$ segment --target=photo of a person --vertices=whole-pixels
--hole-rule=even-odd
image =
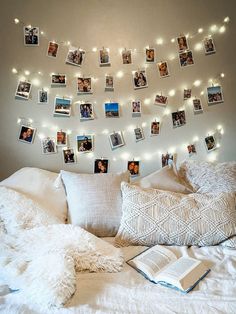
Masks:
[[[207,136],[204,141],[205,141],[206,148],[208,152],[209,152],[216,149],[217,147],[215,138],[212,134],[211,136]]]
[[[25,46],[39,46],[39,28],[37,27],[30,27],[26,26],[25,28],[24,26],[24,42]]]
[[[75,157],[74,149],[70,148],[64,148],[62,151],[63,156],[63,160],[65,164],[74,164],[76,162]]]
[[[134,129],[135,138],[136,142],[143,140],[144,140],[144,136],[143,129],[140,127],[138,127]]]
[[[146,59],[146,63],[154,63],[155,61],[155,49],[153,48],[146,48],[146,54],[145,52]]]
[[[106,159],[96,159],[94,165],[94,173],[107,173],[108,171],[108,160]]]
[[[156,95],[154,104],[157,105],[165,107],[167,104],[168,97],[161,95]]]
[[[109,75],[108,74],[105,78],[105,91],[114,91],[114,81],[113,76]]]
[[[54,86],[66,86],[66,75],[64,74],[52,74],[51,77],[51,85]]]
[[[154,136],[159,134],[160,132],[160,122],[154,121],[152,122],[151,123],[151,136]]]
[[[170,165],[174,162],[174,158],[173,154],[169,154],[168,151],[166,154],[162,154],[161,161],[162,159],[162,167],[164,167],[168,165]]]
[[[55,96],[54,109],[54,117],[64,116],[65,117],[69,117],[71,114],[71,99],[56,97]]]
[[[163,61],[165,62],[160,62],[157,64],[159,72],[161,78],[164,78],[169,76],[169,72],[168,65],[167,61]]]
[[[59,44],[55,43],[57,42],[49,41],[47,52],[47,56],[50,57],[56,58],[57,56],[58,51],[59,47]]]
[[[132,111],[132,117],[140,117],[141,115],[141,101],[137,100],[133,101],[131,101]]]
[[[211,104],[220,103],[224,101],[223,99],[223,95],[221,86],[211,86],[213,87],[208,87],[207,90],[208,104]]]
[[[181,67],[189,66],[190,65],[194,65],[194,63],[192,51],[186,51],[188,52],[183,52],[179,54],[179,58]]]
[[[81,66],[84,60],[85,52],[86,51],[73,47],[71,47],[68,51],[66,59],[66,63],[77,66]]]
[[[46,137],[41,140],[42,152],[44,154],[53,154],[57,153],[56,142],[54,138]]]
[[[130,173],[131,176],[138,176],[139,174],[139,161],[128,161],[127,165],[127,169]]]
[[[130,64],[132,63],[131,54],[131,50],[127,50],[125,48],[122,52],[122,56],[123,64]]]
[[[63,146],[67,145],[67,133],[61,130],[62,131],[57,131],[56,136],[56,145],[59,146]]]
[[[179,127],[184,125],[186,124],[185,111],[176,111],[178,112],[173,112],[172,115],[173,128]]]
[[[77,148],[78,152],[91,152],[93,149],[93,136],[91,135],[81,135],[83,136],[78,135],[76,138],[77,142]]]
[[[92,79],[89,77],[83,78],[85,77],[78,77],[77,80],[77,94],[92,94]]]
[[[206,37],[203,42],[204,44],[205,53],[206,55],[215,53],[216,51],[215,45],[213,39],[210,37]]]
[[[194,144],[189,144],[187,147],[188,152],[189,156],[190,157],[195,154],[196,154],[196,149]]]
[[[20,131],[18,139],[23,142],[30,144],[34,143],[33,142],[34,137],[36,132],[36,128],[28,127],[30,126],[21,125],[20,130]]]
[[[193,99],[193,106],[194,112],[198,113],[196,112],[202,112],[203,110],[202,106],[201,101],[200,99]]]
[[[147,77],[146,72],[145,70],[140,70],[142,71],[135,71],[131,74],[133,75],[133,79],[134,89],[138,89],[148,87]]]
[[[190,98],[191,98],[191,89],[184,89],[184,100],[186,100]]]
[[[47,91],[42,89],[43,90],[38,90],[38,103],[41,104],[48,104],[48,93]]]
[[[118,131],[119,132],[114,132],[110,134],[109,133],[109,138],[111,146],[112,150],[113,149],[120,147],[124,145],[124,142],[122,132]]]
[[[83,103],[85,104],[80,104],[80,120],[90,120],[94,119],[93,106],[91,103]]]
[[[106,103],[104,104],[105,108],[105,114],[106,118],[119,118],[119,103],[115,103],[111,102],[112,103]]]
[[[104,48],[104,49],[99,50],[99,62],[100,66],[109,66],[110,64],[109,50]]]
[[[177,38],[178,48],[180,53],[181,52],[187,50],[188,50],[188,45],[186,36],[181,36]]]
[[[16,92],[15,95],[16,98],[22,98],[28,100],[29,98],[29,97],[31,90],[32,84],[30,82],[24,81],[20,81],[17,86]]]

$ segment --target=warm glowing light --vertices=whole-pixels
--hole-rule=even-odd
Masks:
[[[217,157],[217,154],[215,152],[211,152],[211,154],[209,154],[208,158],[207,158],[209,162],[213,162],[216,161]]]
[[[173,89],[169,91],[169,96],[171,96],[171,97],[175,95],[175,90]]]
[[[124,75],[123,71],[118,71],[116,75],[119,79],[120,78],[124,76]]]
[[[122,53],[124,49],[125,48],[119,48],[119,53],[122,54]]]
[[[210,29],[212,32],[216,32],[218,29],[217,24],[216,26],[215,24],[211,26]]]
[[[198,80],[194,81],[193,85],[197,87],[201,85],[201,80]]]
[[[222,125],[218,125],[217,128],[219,130],[223,129],[222,128]]]
[[[44,35],[44,32],[43,31],[39,32],[42,34],[40,35]]]
[[[162,45],[163,43],[163,39],[162,38],[158,38],[156,42],[158,45]]]
[[[220,146],[220,144],[218,142],[216,146],[218,149]]]
[[[150,153],[146,153],[143,155],[145,160],[151,160],[152,159],[152,155]]]
[[[37,73],[40,75],[43,73],[40,71]]]
[[[209,83],[213,83],[213,79],[211,77],[208,81]]]
[[[39,139],[43,140],[41,139],[45,138],[45,135],[43,133],[39,133],[38,135]]]
[[[108,129],[104,129],[102,132],[102,134],[108,134],[109,132],[109,130]]]
[[[93,152],[89,152],[87,155],[87,158],[90,159],[94,158],[94,153]]]
[[[198,142],[199,141],[199,137],[197,136],[196,136],[193,138],[193,142]]]
[[[204,91],[201,91],[200,95],[204,95]]]
[[[126,160],[128,160],[129,156],[130,158],[130,153],[126,152],[125,151],[122,155],[121,153],[121,159]]]
[[[30,75],[30,71],[26,70],[24,71],[25,75]]]
[[[130,132],[134,132],[132,131],[136,128],[132,125],[131,125],[127,127],[127,130]]]
[[[71,43],[69,40],[67,43],[68,47]]]
[[[32,28],[32,27],[29,23],[28,28]]]
[[[142,125],[142,127],[146,127],[147,123],[145,122],[143,122]]]
[[[223,78],[226,76],[224,75],[226,74],[222,73],[219,75]]]
[[[30,118],[28,119],[29,123],[33,123],[33,119]]]
[[[202,43],[197,43],[197,45],[196,43],[194,47],[195,51],[200,51],[202,48]]]
[[[181,111],[185,110],[185,107],[183,106],[179,108],[179,111]]]
[[[17,74],[15,73],[19,73],[18,72],[16,68],[13,68],[12,71],[12,73]]]
[[[224,18],[224,22],[227,23],[231,20],[230,19],[228,16]]]
[[[147,105],[151,103],[151,99],[150,98],[147,98],[144,100],[144,104]]]
[[[168,150],[169,153],[174,154],[176,151],[176,147],[170,147]]]
[[[36,78],[35,77],[32,81],[32,84],[35,86],[39,86],[40,85],[40,81]]]
[[[175,38],[172,38],[171,41],[173,44],[175,42]]]
[[[223,127],[220,131],[220,135],[221,133],[223,136],[224,132],[224,130]]]
[[[171,61],[175,59],[177,57],[173,54],[170,54],[169,56],[169,60],[171,60]]]
[[[198,33],[202,33],[203,32],[203,28],[199,28],[198,31]]]
[[[73,96],[71,95],[68,97],[71,99],[73,99]]]
[[[171,114],[170,113],[170,109],[165,109],[164,114],[165,115]]]
[[[221,26],[219,30],[220,33],[224,33],[226,29],[226,27],[225,26]]]
[[[15,18],[14,21],[15,24],[18,24],[20,22],[18,18]]]
[[[18,124],[22,123],[21,122],[21,118],[18,118],[17,121]]]
[[[26,79],[26,77],[25,76],[21,76],[20,79],[20,81],[25,81]]]
[[[97,47],[95,47],[93,48],[92,49],[93,52],[97,52]]]
[[[117,161],[118,160],[114,157],[113,156],[113,161]]]

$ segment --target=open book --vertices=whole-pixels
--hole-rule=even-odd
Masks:
[[[182,292],[187,293],[195,287],[201,279],[203,279],[208,273],[211,270],[205,266],[203,262],[189,257],[182,257],[178,259],[171,251],[159,245],[156,245],[146,250],[138,255],[127,261],[127,263],[145,276],[146,278],[155,283],[159,283],[166,286],[179,290]]]

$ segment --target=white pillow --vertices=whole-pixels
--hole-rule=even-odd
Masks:
[[[107,173],[109,174],[81,174],[64,171],[61,171],[61,176],[66,189],[69,215],[69,220],[73,225],[77,225],[94,234],[101,237],[114,236],[117,232],[119,227],[122,214],[122,201],[120,185],[122,181],[128,182],[130,174],[127,172],[119,174]]]
[[[63,186],[56,188],[54,187],[54,183],[59,174],[52,172],[44,170],[37,168],[26,167],[21,169],[6,179],[0,182],[0,186],[4,186],[12,189],[25,195],[29,197],[40,205],[57,218],[63,223],[64,223],[67,217],[67,205],[65,191]]]

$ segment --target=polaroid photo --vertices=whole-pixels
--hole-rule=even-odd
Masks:
[[[146,72],[146,70],[139,70],[141,71],[136,71],[132,72],[133,79],[134,89],[139,89],[143,88],[148,87],[147,77]]]
[[[211,86],[213,87],[208,87],[207,90],[208,103],[209,105],[211,104],[220,103],[224,101],[223,96],[222,90],[221,86]]]
[[[173,112],[172,115],[173,128],[180,127],[186,124],[185,110],[184,112],[184,110],[182,111]]]
[[[114,91],[114,80],[113,76],[109,75],[108,75],[106,76],[105,77],[105,91]]]
[[[55,141],[55,139],[50,137],[46,137],[46,138],[41,139],[42,152],[44,154],[53,154],[57,153],[56,139]]]
[[[89,103],[82,103],[84,104],[80,104],[80,120],[93,120],[94,118],[94,113],[93,104]]]
[[[152,122],[151,123],[150,134],[151,136],[155,136],[160,134],[160,122],[154,121]]]
[[[106,103],[104,104],[105,110],[105,117],[108,118],[119,118],[119,103],[111,102],[110,103]]]
[[[199,99],[193,99],[193,107],[194,113],[198,113],[203,112],[203,108],[201,102],[201,100]]]
[[[168,65],[167,61],[163,61],[165,62],[159,62],[157,65],[159,72],[160,77],[163,78],[167,77],[169,76],[169,72]]]
[[[78,152],[85,153],[85,152],[89,152],[93,151],[93,135],[77,135],[76,139],[77,143],[77,148]]]
[[[55,42],[51,41],[50,40],[48,45],[47,52],[47,56],[49,57],[56,58],[57,56],[58,51],[59,47],[59,44]]]
[[[206,37],[203,42],[204,44],[205,53],[206,55],[215,53],[216,51],[215,45],[213,39],[210,37]]]
[[[76,158],[75,153],[73,148],[63,148],[62,152],[63,158],[64,165],[65,164],[75,164],[76,162]]]
[[[128,161],[127,165],[127,169],[130,173],[131,177],[138,176],[139,174],[139,161]]]
[[[54,86],[66,86],[66,75],[64,74],[52,74],[51,77],[51,85]]]
[[[107,173],[108,171],[108,160],[106,159],[96,159],[94,163],[94,173]]]
[[[25,143],[32,144],[35,136],[36,130],[36,128],[28,127],[30,126],[21,125],[19,135],[18,140],[23,142]]]
[[[83,62],[85,54],[85,51],[74,47],[71,47],[68,51],[66,59],[66,63],[69,64],[76,66],[81,66]]]
[[[110,134],[109,133],[109,138],[112,150],[113,149],[115,149],[119,147],[124,146],[124,141],[123,136],[121,131],[117,131],[119,132],[114,132]]]
[[[186,51],[188,52],[183,52],[179,54],[180,66],[183,67],[187,66],[194,65],[194,63],[192,51]]]
[[[164,107],[167,105],[168,97],[161,95],[156,95],[154,104],[157,105]]]
[[[27,46],[39,46],[39,27],[31,27],[25,26],[24,29],[24,45]]]
[[[166,154],[162,154],[161,161],[162,159],[162,167],[163,167],[173,164],[174,160],[174,156],[173,154],[169,154],[168,151]]]
[[[108,48],[104,48],[104,49],[99,50],[99,65],[102,66],[110,66],[110,61],[109,50]]]
[[[191,98],[191,89],[184,89],[184,95],[183,99],[186,100],[190,98]]]
[[[141,115],[141,101],[139,100],[133,100],[135,101],[131,101],[132,115],[132,117],[140,117]]]
[[[131,54],[131,50],[127,50],[125,48],[122,52],[122,56],[123,64],[131,64],[132,62]]]
[[[146,48],[145,51],[145,59],[146,63],[155,63],[155,59],[156,53],[155,48]]]
[[[77,92],[78,96],[80,94],[92,94],[92,79],[89,77],[83,78],[85,77],[78,77],[77,80]]]
[[[217,148],[216,141],[214,135],[210,135],[212,136],[207,136],[204,140],[206,148],[208,152],[215,150]]]
[[[187,147],[187,149],[189,156],[190,157],[195,154],[196,154],[196,149],[195,144],[189,144]]]
[[[144,140],[144,133],[142,128],[140,127],[138,127],[134,129],[135,138],[136,142],[143,140]]]
[[[65,117],[70,117],[71,115],[71,103],[72,103],[71,99],[63,98],[59,97],[55,97],[54,108],[54,117],[64,116]]]
[[[56,145],[59,146],[66,146],[67,144],[67,133],[61,130],[62,131],[57,131],[56,136]]]
[[[19,83],[18,83],[15,95],[16,98],[20,98],[28,100],[29,98],[29,97],[31,90],[32,84],[30,82],[24,81],[19,81]]]
[[[177,38],[178,48],[179,52],[181,52],[185,51],[189,49],[187,40],[186,36],[181,36]]]
[[[48,91],[47,91],[43,89],[39,90],[38,91],[38,103],[41,104],[48,104],[49,102],[48,95]]]

